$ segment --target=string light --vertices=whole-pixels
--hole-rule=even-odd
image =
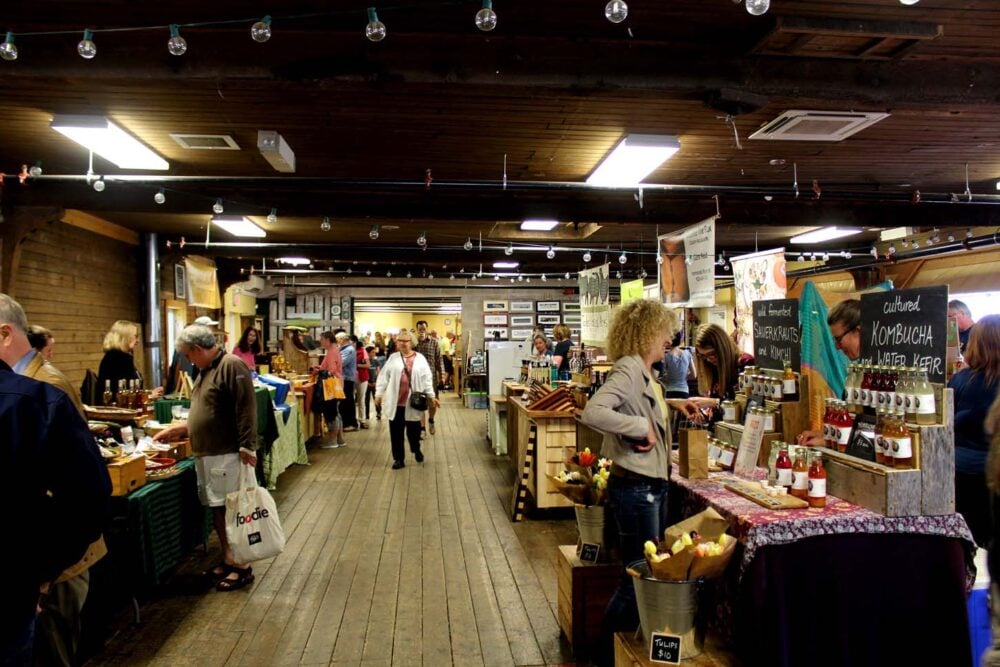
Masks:
[[[584,263],[588,263],[591,261],[592,257],[591,253],[589,251],[585,251],[582,257],[582,259]]]
[[[509,243],[507,247],[504,250],[504,254],[510,257],[513,253],[513,248],[512,243]]]
[[[252,39],[259,43],[267,42],[271,38],[272,34],[271,26],[272,20],[269,15],[265,15],[261,20],[253,24],[250,31]]]
[[[327,232],[331,230],[331,224],[329,216],[324,216],[320,226],[322,231]]]
[[[485,32],[493,31],[497,24],[497,17],[492,7],[492,0],[483,0],[482,7],[475,15],[475,23],[478,29]]]
[[[372,240],[377,240],[379,237],[379,225],[373,225],[369,233],[369,238]]]
[[[627,256],[625,251],[623,250],[618,258],[619,263],[624,265],[627,261]]]
[[[555,254],[556,254],[553,246],[549,246],[549,247],[546,253],[546,257],[551,260],[555,258]]]
[[[171,36],[168,42],[168,52],[175,56],[180,56],[184,55],[187,49],[187,44],[185,39],[180,34],[179,28],[177,24],[170,24],[169,28]]]
[[[664,259],[662,255],[658,254],[656,260],[658,265],[662,266],[664,262]]]
[[[464,250],[467,251],[471,251],[473,247],[473,244],[471,240],[471,237],[467,237],[466,241],[463,245]]]
[[[606,5],[604,11],[606,19],[609,21],[616,24],[620,23],[626,19],[628,14],[628,5],[622,0],[609,0]]]
[[[213,212],[216,214],[224,214],[224,208],[223,201],[221,198],[217,198],[215,202],[212,207]]]
[[[97,192],[102,192],[105,190],[106,186],[103,176],[95,180],[92,185],[93,189]]]
[[[770,0],[746,0],[746,11],[752,15],[757,16],[765,14],[768,10],[770,6]]]
[[[567,271],[565,274],[565,279],[568,280],[571,278],[570,273]]]
[[[953,233],[949,233],[947,236],[947,240],[950,244],[951,243],[955,242],[955,237]]]
[[[267,222],[270,224],[275,224],[278,222],[277,209],[272,207],[267,217]]]
[[[424,248],[427,244],[426,232],[422,230],[417,239],[417,245]]]
[[[37,161],[30,167],[29,172],[30,176],[36,178],[42,175],[43,171],[41,165],[41,161]]]
[[[97,53],[97,48],[92,39],[93,35],[92,31],[89,29],[85,29],[84,31],[82,40],[77,44],[77,53],[83,58],[89,60],[94,58]]]
[[[7,61],[15,61],[18,57],[18,50],[15,44],[15,37],[13,32],[7,32],[4,41],[0,46],[0,57]]]
[[[155,193],[153,198],[155,203],[161,205],[165,203],[166,201],[165,191],[164,188],[159,188],[157,192]]]
[[[375,7],[368,7],[367,12],[369,21],[365,29],[365,35],[368,40],[374,42],[380,42],[386,37],[386,27],[378,18],[377,12]]]
[[[966,238],[971,238],[973,237],[973,233],[971,229],[971,228],[966,230]]]

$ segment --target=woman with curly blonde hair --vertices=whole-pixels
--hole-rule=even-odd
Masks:
[[[137,323],[125,320],[117,320],[104,338],[103,344],[104,356],[100,363],[98,374],[98,391],[102,392],[109,380],[112,393],[116,395],[120,388],[124,389],[129,381],[137,379],[142,386],[142,377],[135,365],[133,352],[138,342],[139,327]],[[162,388],[157,388],[154,392],[154,398],[162,394]]]
[[[604,433],[601,455],[613,460],[608,486],[608,514],[617,530],[622,562],[627,564],[642,558],[643,542],[661,537],[666,526],[666,506],[670,467],[671,440],[668,425],[668,406],[682,411],[691,418],[699,419],[700,415],[694,403],[686,400],[665,398],[652,364],[662,359],[665,344],[672,339],[677,325],[674,313],[655,300],[638,300],[616,309],[609,330],[607,351],[615,364],[605,383],[588,402],[580,417],[584,424]],[[639,622],[632,579],[622,570],[622,582],[606,608],[602,626],[601,651],[605,659],[610,659],[613,633],[625,629],[634,629]]]

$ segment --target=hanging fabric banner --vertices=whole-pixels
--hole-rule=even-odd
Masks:
[[[222,307],[215,263],[211,260],[202,257],[190,256],[185,259],[187,282],[187,299],[188,305],[212,309],[218,309]]]
[[[734,274],[736,302],[736,342],[740,350],[753,355],[753,314],[752,305],[754,301],[785,298],[786,286],[784,247],[732,258],[731,262]]]
[[[658,254],[659,268],[658,275],[660,298],[663,304],[673,307],[710,307],[715,305],[715,266],[714,262],[715,244],[715,216],[690,227],[658,237]]]
[[[643,279],[637,279],[635,280],[620,283],[621,305],[624,305],[632,301],[643,299]]]
[[[610,303],[610,290],[609,271],[610,265],[606,263],[595,268],[581,271],[578,275],[581,311],[581,341],[587,345],[598,347],[605,347],[607,342],[611,308]]]

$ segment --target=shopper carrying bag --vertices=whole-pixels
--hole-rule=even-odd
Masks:
[[[274,500],[269,492],[257,484],[256,476],[253,466],[241,465],[239,489],[226,495],[226,528],[228,540],[236,562],[246,563],[270,558],[279,554],[284,550],[285,538]]]

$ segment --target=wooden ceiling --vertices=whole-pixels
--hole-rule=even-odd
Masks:
[[[820,225],[944,227],[997,225],[1000,161],[1000,4],[992,0],[924,0],[910,7],[893,0],[773,0],[769,13],[755,18],[730,0],[631,1],[627,21],[614,25],[603,17],[603,1],[496,1],[497,30],[483,34],[472,24],[478,3],[409,1],[378,9],[389,35],[379,44],[364,39],[365,3],[216,1],[157,3],[109,0],[98,2],[17,3],[4,9],[5,28],[17,34],[18,60],[0,63],[5,103],[0,141],[6,173],[41,159],[45,176],[3,188],[3,206],[60,204],[169,240],[204,241],[212,203],[222,197],[228,214],[247,214],[267,230],[266,247],[216,247],[208,251],[237,268],[289,253],[324,261],[404,261],[416,271],[469,270],[498,258],[507,241],[515,242],[524,272],[577,270],[581,253],[522,251],[520,243],[595,250],[594,261],[622,249],[652,252],[654,235],[721,213],[718,246],[731,254],[785,243],[791,234]],[[81,178],[88,166],[85,151],[49,128],[51,117],[62,112],[107,115],[171,162],[166,174],[127,173],[96,157],[94,168],[109,184],[98,194]],[[643,192],[588,189],[581,183],[613,146],[629,132],[679,136],[682,150],[647,179]],[[756,141],[748,136],[788,109],[889,112],[890,117],[841,142]],[[257,130],[278,130],[296,154],[296,174],[277,174],[256,150]],[[185,150],[170,133],[227,134],[241,147],[238,151]],[[556,218],[568,224],[562,235],[515,238],[508,223],[530,217]],[[190,47],[182,58],[167,54],[167,28],[129,32],[103,30],[172,24],[212,24],[180,28]],[[94,29],[98,56],[87,62],[74,52],[84,26]],[[272,40],[253,43],[248,26],[264,14],[274,15]],[[152,195],[163,187],[168,201],[157,206]],[[271,207],[278,209],[278,223],[265,222]],[[212,241],[229,240],[221,230],[212,230]],[[373,225],[381,226],[378,240],[368,238]],[[972,202],[965,196],[967,164]],[[415,243],[425,230],[427,251]]]

